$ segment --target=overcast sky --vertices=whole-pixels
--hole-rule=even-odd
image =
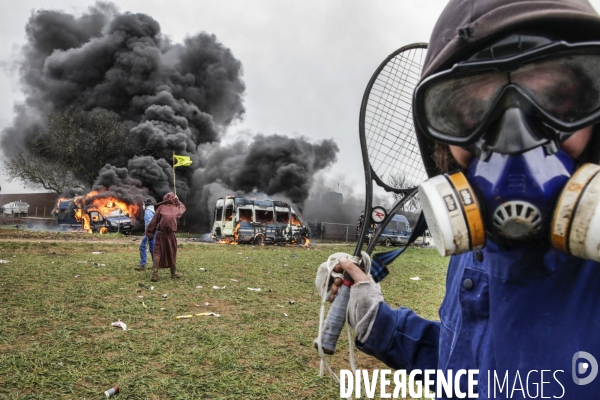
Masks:
[[[363,175],[358,138],[358,115],[363,91],[373,71],[387,55],[403,45],[421,41],[427,42],[434,24],[447,0],[194,0],[184,1],[120,0],[114,2],[122,12],[129,11],[149,14],[160,23],[162,33],[176,42],[202,31],[213,33],[242,62],[244,69],[246,115],[244,121],[229,128],[228,135],[275,133],[291,136],[300,135],[314,141],[333,137],[339,147],[338,162],[327,174],[333,186],[342,183],[342,191],[354,185],[358,191],[364,191]],[[0,59],[3,67],[0,72],[0,129],[10,124],[13,117],[13,105],[23,99],[18,80],[18,71],[11,67],[25,41],[24,27],[32,12],[41,9],[56,9],[79,15],[95,1],[69,0],[44,1],[38,0],[20,0],[16,2],[2,0],[5,6],[0,16]],[[21,185],[7,182],[2,174],[0,181],[3,193],[21,193],[27,190]],[[600,1],[592,1],[597,10]]]

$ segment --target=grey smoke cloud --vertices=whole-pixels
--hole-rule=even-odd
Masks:
[[[98,108],[110,110],[129,126],[135,155],[122,165],[106,165],[99,174],[93,188],[104,188],[123,198],[130,192],[132,198],[151,195],[159,199],[173,188],[172,153],[189,156],[193,161],[192,167],[177,168],[176,178],[177,194],[188,206],[187,220],[205,227],[210,219],[206,203],[217,190],[234,192],[240,194],[259,191],[269,195],[280,194],[299,204],[307,198],[314,174],[335,163],[338,147],[331,139],[312,144],[304,138],[291,138],[281,135],[257,135],[250,144],[241,141],[225,146],[218,142],[230,124],[244,117],[243,97],[245,89],[242,64],[214,35],[203,32],[187,38],[181,43],[174,43],[162,33],[158,22],[149,15],[119,11],[114,4],[98,2],[79,17],[61,11],[43,10],[32,13],[26,27],[27,43],[22,50],[20,77],[25,96],[25,103],[16,107],[13,125],[1,132],[0,145],[6,155],[29,147],[49,113],[70,106],[88,111]]]

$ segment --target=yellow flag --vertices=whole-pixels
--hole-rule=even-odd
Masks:
[[[173,167],[188,166],[192,164],[192,161],[189,156],[183,156],[176,155],[172,156],[177,160]]]

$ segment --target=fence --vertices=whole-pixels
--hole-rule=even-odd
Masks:
[[[357,224],[345,224],[337,223],[319,222],[316,227],[318,229],[315,233],[314,227],[311,231],[311,237],[319,239],[352,242],[356,241],[356,234]]]

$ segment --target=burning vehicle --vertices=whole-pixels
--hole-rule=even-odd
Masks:
[[[261,200],[233,197],[224,197],[217,200],[215,209],[212,233],[213,239],[220,242],[233,244],[242,243],[250,243],[261,245],[268,243],[293,243],[306,246],[309,242],[309,232],[307,228],[290,205],[283,201]]]
[[[128,235],[134,228],[134,223],[131,217],[135,218],[139,212],[139,206],[126,203],[115,198],[95,197],[100,192],[91,192],[85,196],[79,196],[71,199],[67,198],[59,198],[54,211],[55,218],[58,226],[65,229],[80,230],[91,233],[121,233]]]

